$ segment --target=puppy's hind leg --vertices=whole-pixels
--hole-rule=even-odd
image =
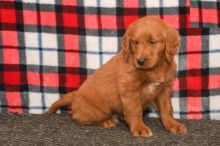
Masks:
[[[73,92],[71,92],[65,95],[61,98],[52,104],[52,106],[48,109],[49,110],[44,113],[45,114],[56,113],[57,110],[62,107],[66,106],[70,106],[73,100],[74,95],[75,96],[74,92],[75,94],[74,90]]]
[[[118,115],[112,115],[110,119],[105,120],[101,122],[98,122],[97,125],[98,125],[105,128],[112,128],[116,127],[119,122],[119,120],[117,116]]]

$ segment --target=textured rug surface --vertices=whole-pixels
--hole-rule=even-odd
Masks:
[[[152,129],[153,133],[153,137],[147,138],[136,138],[130,135],[128,128],[121,122],[116,128],[110,129],[105,129],[100,127],[94,126],[79,126],[72,120],[70,116],[66,115],[28,115],[6,114],[0,114],[0,142],[1,146],[17,145],[18,146],[23,145],[21,146],[39,145],[43,146],[66,145],[75,145],[79,146],[83,145],[96,146],[102,145],[108,146],[112,145],[116,146],[118,145],[122,146],[135,145],[142,146],[140,145],[161,146],[205,146],[220,146],[220,121],[211,120],[192,121],[180,120],[187,125],[189,133],[185,135],[181,135],[171,134],[163,129],[159,119],[145,119],[145,123]]]

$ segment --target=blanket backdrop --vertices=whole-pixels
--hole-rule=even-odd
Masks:
[[[178,65],[178,69],[174,83],[172,101],[174,108],[174,115],[176,118],[199,119],[220,119],[220,28],[219,30],[220,19],[219,2],[212,0],[138,0],[60,0],[0,0],[0,112],[9,112],[39,114],[46,110],[53,102],[69,91],[76,90],[89,75],[119,51],[120,47],[120,40],[129,24],[141,17],[148,15],[153,15],[159,17],[177,29],[181,36],[181,46],[176,61]],[[157,111],[151,109],[145,113],[151,116],[157,116]],[[66,112],[66,109],[62,109],[61,112]]]
[[[191,0],[190,10],[191,26],[192,27],[220,27],[220,1],[218,0]]]

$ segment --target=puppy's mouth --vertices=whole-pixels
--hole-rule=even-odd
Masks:
[[[144,70],[152,70],[153,67],[154,69],[154,65],[153,65],[149,63],[141,64],[137,63],[137,61],[135,61],[134,64],[137,69]]]

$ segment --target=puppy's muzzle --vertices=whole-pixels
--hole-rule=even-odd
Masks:
[[[138,58],[140,59],[136,59],[136,60],[138,64],[138,65],[143,66],[145,64],[146,60],[145,58]]]

